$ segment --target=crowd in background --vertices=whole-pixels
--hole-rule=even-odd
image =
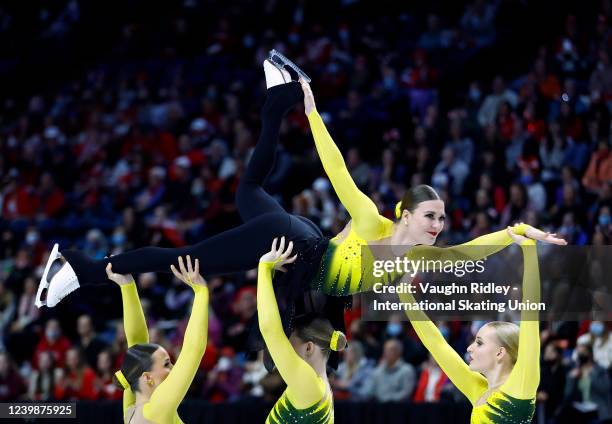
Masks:
[[[520,4],[498,0],[459,1],[449,11],[433,4],[428,10],[372,10],[360,1],[336,1],[321,22],[307,3],[243,2],[199,26],[198,20],[215,1],[186,0],[169,14],[158,34],[153,20],[127,13],[114,18],[115,30],[104,52],[79,73],[70,72],[35,90],[24,81],[0,106],[0,400],[121,399],[110,380],[126,349],[119,292],[114,285],[76,292],[52,310],[34,307],[36,288],[52,243],[79,248],[95,259],[142,246],[184,246],[240,224],[234,203],[235,190],[259,134],[259,108],[266,94],[261,65],[271,47],[285,52],[310,74],[317,105],[357,185],[374,200],[382,214],[392,218],[395,204],[407,187],[425,182],[436,188],[445,202],[448,219],[438,244],[457,244],[520,221],[561,235],[572,245],[609,245],[611,234],[612,159],[610,130],[612,103],[612,1],[601,1],[588,13],[566,11],[548,24],[547,37],[536,38],[521,59],[498,50],[516,40]],[[405,322],[396,317],[387,323],[362,322],[357,297],[345,315],[350,344],[332,381],[336,399],[426,402],[462,399]],[[238,275],[210,278],[209,344],[189,396],[216,402],[277,397],[283,390],[281,376],[266,373],[261,357],[248,356],[243,348],[256,307],[255,270]],[[612,419],[610,372],[612,338],[606,321],[553,321],[542,325],[542,377],[538,399],[548,420],[564,411],[602,419]],[[276,163],[265,187],[290,211],[312,219],[328,236],[339,232],[349,219],[322,170],[301,105],[285,116]],[[14,37],[29,30],[24,47],[34,57],[37,41],[46,48],[41,57],[62,56],[62,43],[79,51],[79,35],[92,19],[84,4],[75,0],[30,10],[29,20],[0,7],[0,40],[13,40],[3,46],[0,72],[14,72],[19,44]],[[191,290],[167,274],[141,274],[136,279],[152,342],[165,346],[177,358],[192,298]],[[478,322],[439,322],[440,330],[461,354],[478,330]],[[243,20],[254,12],[265,17],[250,27]],[[610,296],[610,284],[596,289]],[[134,11],[138,2],[127,2],[126,9]]]

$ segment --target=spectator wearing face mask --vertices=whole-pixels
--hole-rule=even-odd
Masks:
[[[594,362],[603,368],[609,370],[612,363],[612,337],[610,337],[610,330],[606,323],[599,321],[593,321],[590,325],[588,333],[584,334],[577,339],[577,345],[588,345],[592,346],[593,356]]]
[[[578,345],[576,349],[577,363],[568,375],[565,393],[565,409],[560,419],[561,423],[568,423],[587,422],[595,418],[603,421],[612,418],[612,396],[609,373],[593,361],[592,348],[588,345]]]
[[[34,367],[37,367],[37,359],[40,353],[46,351],[50,351],[57,366],[60,367],[64,366],[65,354],[71,346],[70,342],[66,337],[62,335],[62,331],[59,322],[55,319],[50,319],[45,326],[45,331],[43,337],[38,344],[34,353],[33,362]]]
[[[402,345],[403,359],[414,367],[417,367],[427,359],[427,352],[421,343],[409,336],[400,315],[393,315],[387,325],[385,331],[384,340],[391,339],[397,339]],[[440,330],[446,332],[445,336],[448,340],[449,330],[445,325],[441,325]]]

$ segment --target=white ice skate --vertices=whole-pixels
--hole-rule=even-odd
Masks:
[[[293,62],[285,56],[273,48],[269,53],[268,59],[274,64],[278,67],[282,69],[283,67],[287,66],[292,69],[303,79],[308,83],[312,82],[309,76],[304,72]]]
[[[285,84],[291,82],[291,75],[284,69],[276,65],[269,60],[265,60],[263,65],[265,74],[266,82],[267,89],[278,85]]]
[[[64,262],[58,272],[48,281],[48,275],[53,263],[62,256],[59,251],[59,245],[55,244],[50,254],[41,279],[36,296],[35,304],[39,309],[43,306],[52,307],[56,306],[63,298],[80,287],[77,277],[72,267],[68,262]],[[44,301],[42,298],[46,288],[46,295]]]

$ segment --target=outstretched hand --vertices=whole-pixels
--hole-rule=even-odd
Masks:
[[[133,282],[134,280],[133,276],[130,274],[126,274],[124,275],[112,272],[112,264],[109,262],[106,267],[106,273],[109,279],[114,282],[121,286],[129,284]]]
[[[187,266],[186,267],[181,256],[178,257],[178,261],[180,272],[179,272],[174,265],[171,265],[171,270],[176,278],[192,287],[195,285],[206,286],[207,284],[203,277],[199,274],[199,260],[195,258],[195,265],[192,265],[192,261],[188,254],[186,257]]]
[[[515,233],[513,227],[508,226],[510,227],[507,227],[507,231],[509,235],[513,240],[516,244],[520,246],[523,242],[530,239],[526,237]]]
[[[286,272],[285,264],[290,264],[294,262],[297,258],[297,254],[292,257],[290,257],[293,247],[293,243],[294,242],[290,241],[285,250],[285,237],[283,236],[280,240],[280,246],[278,242],[278,238],[274,238],[272,244],[271,251],[265,254],[260,258],[260,262],[266,262],[273,263],[275,269],[282,272]]]
[[[304,106],[306,115],[309,115],[312,111],[316,110],[316,107],[313,93],[311,89],[310,84],[305,81],[304,79],[300,78],[299,81],[301,85],[302,89],[304,93]]]
[[[528,225],[525,233],[525,237],[535,240],[538,240],[547,243],[558,245],[567,245],[567,241],[562,238],[558,237],[556,233],[551,233],[543,231]]]

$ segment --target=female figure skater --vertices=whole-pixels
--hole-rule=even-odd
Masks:
[[[124,324],[128,347],[120,370],[115,373],[114,382],[124,390],[123,401],[124,423],[129,424],[158,423],[169,424],[183,423],[177,413],[177,409],[191,384],[200,363],[206,347],[208,330],[208,307],[209,295],[206,283],[199,272],[199,260],[195,259],[195,267],[187,255],[186,268],[180,256],[178,260],[180,274],[172,264],[171,270],[177,278],[190,286],[195,292],[191,315],[185,333],[182,349],[174,367],[167,352],[162,346],[148,343],[148,331],[134,280],[131,275],[123,275],[112,272],[112,264],[107,264],[106,271],[108,278],[120,286],[122,295],[124,315]]]
[[[538,311],[521,311],[520,327],[513,323],[496,321],[487,323],[478,332],[473,343],[466,349],[470,357],[469,366],[446,341],[442,334],[423,311],[405,311],[418,336],[440,367],[458,389],[466,396],[473,406],[471,420],[472,424],[496,423],[531,423],[535,410],[535,397],[540,377],[540,345]],[[512,228],[508,228],[508,236],[522,248],[524,263],[522,293],[523,302],[529,301],[538,303],[540,299],[540,278],[535,241],[516,234]],[[398,295],[402,302],[415,302],[414,296],[408,293]]]
[[[316,108],[314,98],[309,84],[302,77],[300,81],[304,94],[305,113],[308,117],[319,157],[337,195],[353,219],[343,230],[331,240],[323,258],[321,267],[316,277],[317,288],[331,295],[352,294],[370,289],[371,281],[367,279],[369,263],[361,264],[360,250],[365,247],[364,257],[370,263],[372,255],[369,246],[378,245],[403,246],[407,248],[402,254],[407,254],[412,246],[420,245],[419,252],[428,258],[453,260],[468,259],[481,259],[502,249],[512,243],[512,238],[503,230],[480,237],[461,245],[443,249],[432,247],[438,234],[443,230],[445,218],[444,203],[432,187],[425,185],[419,185],[408,190],[396,207],[396,223],[380,215],[373,201],[360,191],[348,172],[342,155],[329,134]],[[525,224],[519,224],[514,227],[514,232],[531,239],[562,245],[568,244],[554,234],[543,232]]]
[[[313,315],[296,318],[294,322],[294,329],[289,338],[285,335],[272,283],[274,270],[284,270],[283,266],[294,262],[298,255],[291,257],[294,242],[289,242],[285,250],[285,237],[281,237],[279,244],[277,238],[273,239],[271,251],[261,257],[258,268],[257,303],[260,331],[275,364],[288,387],[273,407],[266,420],[267,424],[304,422],[313,423],[334,423],[334,417],[332,393],[327,377],[326,366],[331,351],[342,351],[346,346],[346,339],[343,333],[334,329],[326,318]]]

